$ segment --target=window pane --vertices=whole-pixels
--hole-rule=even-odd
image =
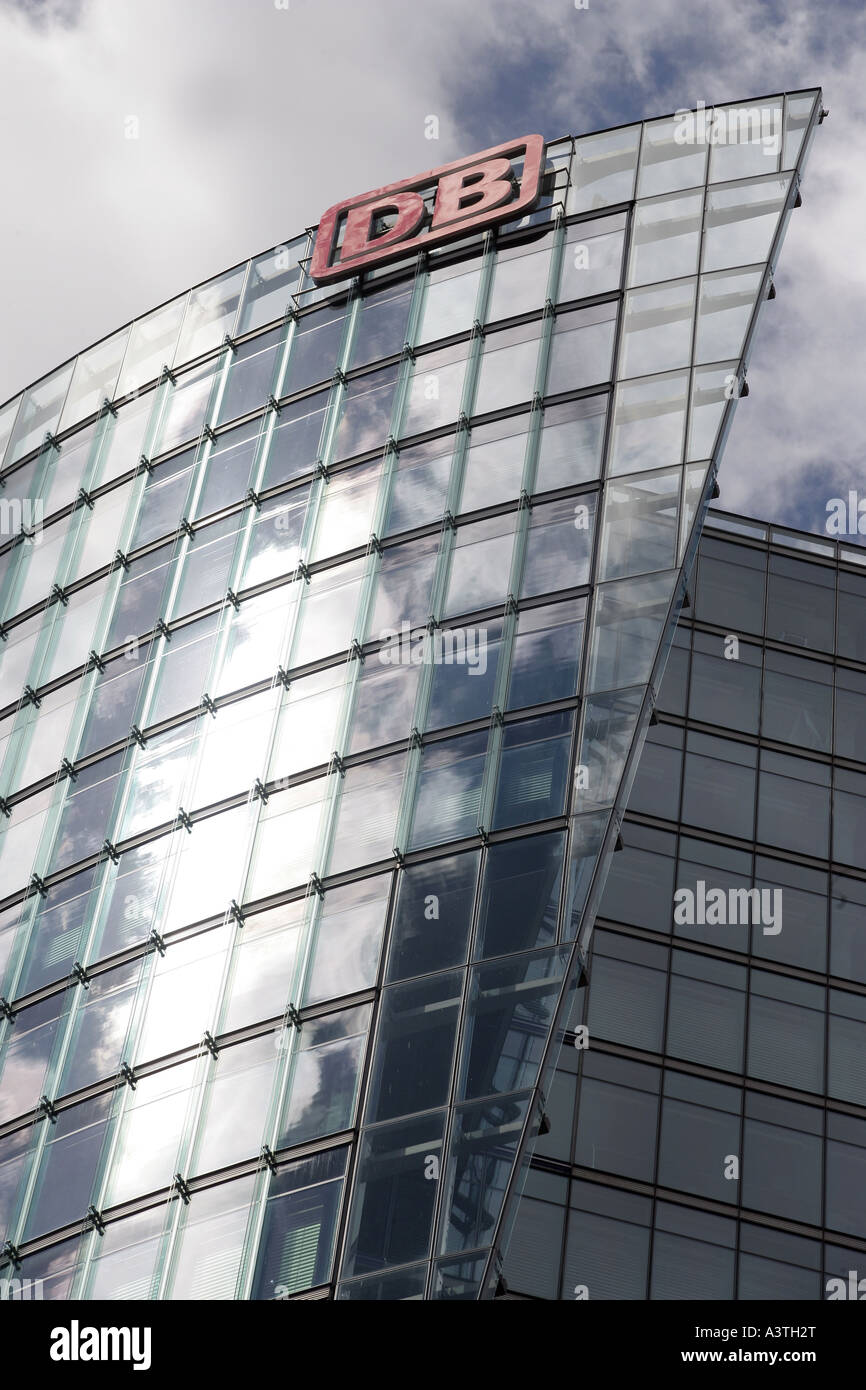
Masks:
[[[369,1005],[304,1023],[298,1037],[287,1099],[281,1123],[280,1148],[297,1144],[351,1127],[353,1119],[359,1076],[371,1013]]]
[[[628,284],[632,285],[653,283],[694,274],[697,268],[703,200],[702,192],[642,201],[635,206]]]
[[[558,299],[564,301],[586,298],[619,288],[624,238],[624,220],[621,214],[614,217],[575,224],[567,228]]]
[[[373,1066],[365,1118],[367,1123],[375,1123],[444,1106],[448,1101],[464,978],[462,969],[390,987],[384,991],[381,1003]]]

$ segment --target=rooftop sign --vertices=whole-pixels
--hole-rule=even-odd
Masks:
[[[524,215],[538,200],[544,157],[544,141],[541,135],[530,135],[407,179],[345,200],[327,209],[319,225],[309,274],[318,285],[358,274],[363,269],[405,256],[409,252],[459,238],[474,230]],[[522,171],[518,174],[514,164],[522,160]]]

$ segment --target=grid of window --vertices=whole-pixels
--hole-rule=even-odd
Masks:
[[[680,147],[650,122],[628,158],[617,144],[641,129],[550,145],[541,204],[518,223],[325,294],[307,282],[308,236],[225,273],[83,354],[3,409],[2,519],[14,533],[0,552],[0,1186],[7,1256],[59,1297],[287,1297],[336,1283],[337,1298],[476,1297],[538,1115],[538,1084],[587,947],[597,896],[688,570],[758,310],[765,295],[821,100],[812,92],[779,99],[786,133],[774,160],[756,167],[748,140],[724,167],[683,161]]]
[[[866,870],[856,788],[866,783],[866,750],[856,735],[864,709],[866,577],[833,543],[776,531],[768,546],[766,529],[711,513],[698,555],[692,607],[680,616],[657,707],[659,723],[650,730],[603,896],[592,946],[591,977],[571,1022],[588,1029],[589,1047],[564,1048],[548,1100],[551,1131],[538,1142],[505,1273],[516,1294],[545,1298],[823,1299],[827,1279],[840,1277],[866,1253],[862,1184],[866,1163],[866,1090],[860,1058],[866,1045]],[[733,914],[734,895],[760,894],[761,910]],[[697,909],[677,914],[677,894],[686,890]],[[823,599],[822,626],[803,631]]]

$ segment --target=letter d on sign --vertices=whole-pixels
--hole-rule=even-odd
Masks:
[[[425,212],[424,201],[418,192],[399,192],[391,194],[381,201],[359,205],[351,208],[347,216],[342,252],[343,260],[350,260],[364,255],[368,250],[381,248],[413,236],[421,225]],[[370,235],[376,218],[395,210],[397,214],[395,222],[389,229],[376,236]]]

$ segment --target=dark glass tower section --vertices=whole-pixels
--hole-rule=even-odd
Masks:
[[[862,1065],[866,1031],[866,549],[710,511],[700,549],[691,607],[681,614],[657,707],[658,723],[649,731],[596,923],[589,972],[548,1098],[549,1132],[538,1141],[506,1265],[511,1295],[552,1299],[825,1299],[866,1259],[866,1080]],[[730,909],[758,892],[748,913]]]

